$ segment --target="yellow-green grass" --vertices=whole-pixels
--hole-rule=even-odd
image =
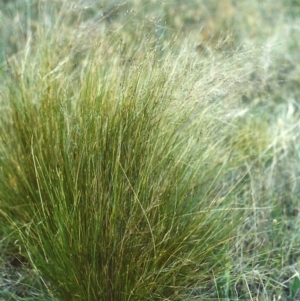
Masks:
[[[161,53],[162,61],[150,52],[143,58],[142,46],[136,52],[138,59],[135,64],[127,65],[117,53],[112,60],[103,59],[101,47],[88,54],[88,63],[78,72],[72,70],[73,63],[69,56],[53,70],[49,72],[43,42],[37,50],[31,49],[31,57],[23,62],[24,69],[11,79],[7,102],[7,113],[2,122],[1,193],[1,213],[16,233],[24,253],[34,268],[51,286],[48,291],[61,300],[149,300],[165,298],[175,300],[186,298],[197,286],[211,278],[212,268],[216,274],[222,267],[224,256],[224,246],[231,238],[231,233],[240,217],[240,212],[230,212],[235,204],[235,195],[240,189],[241,179],[229,180],[225,186],[223,182],[231,173],[230,168],[235,168],[235,161],[230,160],[230,149],[226,149],[226,123],[222,120],[224,108],[201,97],[202,75],[185,74],[185,69],[194,67],[188,57]],[[236,117],[228,115],[228,129]],[[177,85],[177,80],[185,80],[184,86]],[[238,166],[243,161],[239,155]],[[224,131],[223,138],[218,137]]]
[[[1,4],[1,28],[3,32],[1,48],[1,177],[0,202],[2,229],[1,251],[4,259],[0,268],[7,274],[13,270],[23,276],[16,279],[14,273],[1,287],[1,297],[7,300],[57,298],[61,300],[223,300],[277,300],[281,297],[297,301],[299,290],[299,204],[299,68],[296,64],[299,32],[297,2],[274,2],[194,1],[162,4],[156,1],[93,4],[87,1],[80,4],[70,1],[50,3],[39,1],[13,1]],[[12,256],[26,256],[23,268],[10,265]]]

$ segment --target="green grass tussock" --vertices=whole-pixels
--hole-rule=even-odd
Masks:
[[[299,169],[299,68],[297,64],[299,44],[297,22],[300,16],[296,1],[218,1],[184,1],[180,2],[136,1],[63,1],[0,1],[0,111],[0,300],[72,300],[76,301],[141,300],[297,300],[299,296]]]
[[[158,64],[155,57],[141,59],[140,64],[126,67],[118,56],[108,63],[96,52],[78,77],[71,73],[69,81],[65,76],[69,69],[70,60],[56,72],[45,73],[46,63],[35,65],[35,80],[31,81],[30,59],[24,61],[24,73],[10,87],[8,102],[8,113],[2,124],[3,129],[1,137],[1,212],[17,233],[24,253],[34,267],[50,285],[49,290],[61,300],[158,300],[164,298],[180,301],[202,282],[209,280],[212,271],[220,269],[224,251],[223,245],[229,240],[237,220],[234,214],[227,215],[233,201],[224,202],[239,183],[232,183],[222,188],[222,175],[226,176],[229,155],[219,134],[224,128],[221,111],[214,105],[198,99],[197,85],[201,79],[188,77],[184,87],[176,87],[177,79],[185,80],[186,63],[170,64],[171,59],[167,56],[165,63]]]

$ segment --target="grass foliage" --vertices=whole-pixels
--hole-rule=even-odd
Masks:
[[[123,300],[165,297],[173,298],[207,278],[208,271],[215,265],[217,254],[224,240],[228,239],[232,222],[226,218],[226,210],[215,212],[214,199],[218,192],[218,178],[224,167],[228,155],[219,153],[218,146],[221,142],[204,132],[209,125],[207,114],[213,114],[208,109],[195,110],[195,95],[191,95],[190,90],[171,92],[175,84],[172,77],[162,77],[161,67],[153,66],[154,62],[143,60],[141,66],[126,68],[126,78],[119,75],[118,61],[105,67],[94,57],[86,69],[78,87],[74,87],[72,82],[61,81],[57,74],[32,86],[24,84],[23,79],[10,90],[9,112],[3,138],[1,197],[5,214],[17,230],[34,265],[57,288],[58,294],[65,300]],[[211,130],[217,133],[223,124],[216,123]],[[216,222],[221,218],[229,226]],[[211,151],[213,147],[217,150],[212,157]]]
[[[153,1],[93,4],[88,2],[57,1],[49,4],[39,1],[14,1],[1,3],[3,20],[12,20],[8,29],[0,21],[0,28],[4,33],[1,51],[0,138],[0,250],[3,259],[0,263],[3,279],[0,283],[0,298],[7,300],[223,300],[280,300],[281,296],[295,301],[299,296],[299,142],[299,67],[293,63],[299,44],[294,38],[278,41],[284,34],[282,24],[291,37],[298,35],[293,20],[298,17],[292,0],[284,9],[284,17],[279,3],[266,0],[263,4],[227,1],[190,1],[186,3],[160,3]]]

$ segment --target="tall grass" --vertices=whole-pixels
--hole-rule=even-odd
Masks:
[[[299,184],[299,103],[299,69],[294,63],[298,57],[297,10],[290,4],[272,2],[192,1],[185,3],[161,3],[157,1],[129,1],[99,4],[88,1],[24,2],[18,0],[0,4],[0,28],[4,33],[1,38],[0,93],[0,251],[3,256],[0,267],[6,275],[13,265],[18,267],[11,280],[0,280],[0,299],[73,300],[203,300],[209,299],[276,300],[285,297],[297,301],[299,272]],[[43,285],[49,297],[39,291]],[[21,292],[14,288],[23,283]]]
[[[168,52],[159,59],[153,51],[142,54],[144,42],[135,52],[136,62],[128,65],[118,53],[112,60],[103,59],[103,49],[89,52],[87,61],[79,71],[75,69],[70,55],[53,67],[47,59],[48,50],[42,40],[38,49],[30,49],[31,55],[22,62],[22,75],[14,74],[9,86],[6,115],[1,124],[1,213],[8,220],[20,241],[24,254],[48,285],[49,292],[61,300],[181,300],[192,294],[194,289],[211,278],[212,272],[217,274],[226,259],[224,249],[239,219],[231,210],[235,203],[234,191],[239,189],[240,179],[223,183],[234,163],[230,158],[230,149],[226,150],[226,135],[220,137],[236,118],[230,116],[226,123],[222,122],[223,107],[204,98],[201,88],[205,81],[202,74],[186,72],[194,67],[192,61],[185,54],[173,55]]]

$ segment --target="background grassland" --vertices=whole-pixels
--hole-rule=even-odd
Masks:
[[[299,97],[300,72],[299,68],[299,31],[300,1],[182,1],[162,3],[158,1],[111,1],[95,3],[91,1],[16,1],[0,1],[0,55],[1,59],[0,82],[1,112],[0,165],[1,256],[0,297],[4,300],[98,300],[201,300],[299,300],[299,198],[300,194]]]

